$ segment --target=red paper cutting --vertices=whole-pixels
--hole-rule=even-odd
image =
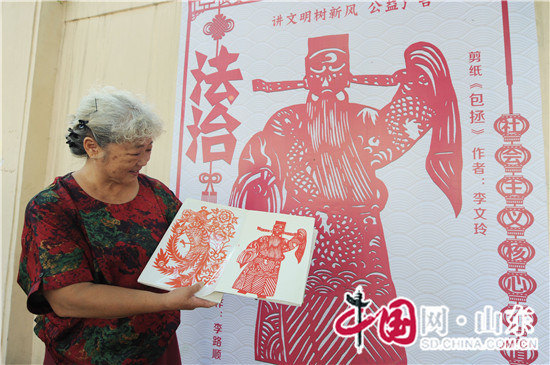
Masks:
[[[294,234],[285,232],[286,222],[278,221],[274,223],[273,230],[257,229],[271,233],[255,240],[248,245],[246,249],[239,254],[237,261],[244,270],[240,274],[234,283],[233,288],[238,290],[239,293],[251,293],[256,295],[261,298],[269,297],[274,295],[276,290],[280,267],[282,262],[285,258],[284,253],[297,248],[296,257],[299,264],[303,255],[307,239],[307,235],[305,229],[300,229]],[[292,238],[288,240],[282,236],[291,234]]]
[[[383,182],[376,177],[376,170],[392,162],[408,151],[419,139],[432,129],[431,145],[426,161],[426,168],[432,179],[448,198],[457,216],[461,209],[461,181],[462,161],[460,123],[456,98],[444,56],[435,45],[423,42],[413,44],[405,50],[405,68],[390,75],[351,75],[348,34],[309,38],[304,81],[283,81],[272,83],[257,79],[253,83],[254,90],[271,92],[303,87],[308,90],[307,102],[282,108],[269,119],[264,129],[249,140],[239,159],[239,175],[233,187],[229,205],[252,209],[315,217],[319,233],[306,288],[304,304],[298,308],[263,302],[258,307],[255,350],[256,359],[274,363],[326,363],[335,358],[344,364],[358,356],[355,349],[342,339],[334,339],[330,320],[345,308],[333,301],[361,285],[367,298],[374,300],[373,311],[390,302],[396,295],[391,275],[380,215],[387,199],[388,192]],[[399,85],[392,101],[380,110],[350,101],[346,90],[351,83],[384,86]],[[370,352],[361,354],[361,362],[406,362],[405,348],[385,343],[372,333],[365,333]]]
[[[217,279],[221,267],[227,256],[227,245],[235,233],[237,219],[230,210],[222,209],[208,209],[204,207],[198,211],[187,209],[183,211],[181,216],[171,228],[171,234],[168,240],[165,250],[161,249],[155,259],[153,267],[163,274],[168,276],[172,279],[165,283],[175,288],[189,286],[199,282],[207,284]]]

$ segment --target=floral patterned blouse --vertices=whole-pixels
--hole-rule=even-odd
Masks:
[[[144,175],[138,175],[139,187],[138,195],[131,201],[123,204],[109,204],[96,200],[83,191],[71,175],[58,177],[48,188],[35,196],[27,206],[22,237],[22,251],[19,270],[18,282],[28,296],[27,305],[31,312],[37,314],[35,332],[45,343],[48,350],[56,362],[77,364],[152,364],[161,356],[179,324],[180,311],[159,312],[115,319],[63,318],[56,316],[41,292],[83,282],[90,282],[153,291],[159,291],[138,283],[137,279],[175,215],[181,204],[171,191],[160,182]]]

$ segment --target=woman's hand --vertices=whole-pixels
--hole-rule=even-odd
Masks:
[[[218,304],[195,296],[194,295],[205,285],[201,283],[197,283],[189,287],[184,287],[175,289],[169,292],[164,294],[166,299],[167,307],[172,310],[190,310],[201,307],[209,308]]]
[[[119,318],[168,310],[188,310],[200,307],[208,308],[216,305],[216,303],[195,297],[195,293],[202,288],[203,284],[198,283],[190,287],[181,288],[165,293],[156,293],[143,290],[85,282],[73,284],[62,288],[44,291],[44,295],[55,313],[60,317],[93,318]]]

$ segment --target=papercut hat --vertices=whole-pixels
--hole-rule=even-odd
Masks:
[[[341,50],[347,54],[349,54],[349,34],[341,34],[337,35],[331,35],[319,37],[311,38],[308,39],[308,58],[320,51],[327,49],[337,49]]]

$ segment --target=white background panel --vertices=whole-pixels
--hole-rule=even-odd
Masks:
[[[503,51],[502,24],[500,2],[434,2],[424,8],[416,2],[407,1],[407,9],[389,13],[369,14],[369,2],[355,2],[359,16],[332,21],[273,27],[272,17],[346,4],[333,2],[262,2],[226,8],[221,12],[235,21],[235,28],[220,41],[231,52],[240,53],[234,66],[242,71],[243,80],[232,83],[241,92],[234,103],[228,106],[230,114],[243,123],[234,131],[237,141],[233,163],[214,162],[214,171],[222,173],[223,181],[216,186],[219,203],[227,203],[232,185],[237,175],[237,160],[245,144],[252,135],[261,130],[270,116],[283,107],[304,102],[308,91],[297,90],[274,93],[252,92],[251,79],[261,78],[267,81],[299,80],[303,78],[308,37],[349,33],[351,70],[353,74],[390,74],[404,66],[403,52],[412,42],[425,41],[435,44],[446,57],[457,96],[461,119],[463,151],[463,207],[456,219],[450,203],[428,175],[424,167],[430,140],[427,135],[402,157],[377,172],[377,176],[386,184],[390,196],[381,216],[390,262],[391,271],[398,295],[411,298],[416,305],[445,305],[449,307],[449,337],[474,336],[473,323],[475,312],[490,304],[498,311],[508,303],[508,298],[498,285],[498,278],[507,271],[506,262],[498,255],[497,248],[507,235],[496,219],[497,213],[506,206],[504,199],[495,189],[496,182],[506,174],[493,155],[503,144],[502,138],[493,128],[493,121],[509,111]],[[536,248],[536,255],[525,270],[536,280],[538,288],[526,301],[536,311],[539,321],[532,336],[539,338],[539,364],[548,363],[549,344],[548,293],[548,220],[546,199],[536,31],[532,2],[509,2],[514,83],[513,88],[514,111],[529,119],[530,127],[521,142],[533,155],[521,174],[534,184],[534,190],[523,205],[535,215],[535,222],[526,232],[525,238]],[[183,312],[179,333],[184,361],[194,363],[252,363],[256,300],[225,295],[221,318],[219,308]],[[408,363],[462,363],[505,363],[497,351],[422,351],[417,343],[407,349]],[[185,40],[189,37],[189,69],[196,68],[195,50],[213,57],[216,43],[202,33],[202,27],[214,16],[213,12],[201,14],[192,24],[190,35],[186,34],[186,9],[184,9],[178,85],[181,98],[185,47]],[[179,166],[181,173],[180,198],[199,198],[204,187],[197,176],[210,168],[199,159],[194,163],[184,156],[178,167],[177,146],[174,151],[171,182],[174,189]],[[353,85],[348,90],[351,101],[380,109],[391,100],[396,88]],[[485,132],[479,136],[472,133],[469,120],[471,83],[481,82],[485,105]],[[485,236],[473,234],[475,204],[472,195],[477,192],[487,193],[486,213],[488,230]],[[213,323],[222,323],[222,360],[213,359]],[[482,176],[474,174],[472,149],[485,147],[485,172]],[[469,53],[473,51],[481,51],[482,77],[469,76]],[[185,125],[192,124],[191,101],[185,103]],[[192,140],[186,129],[181,142],[185,151]],[[459,327],[454,320],[458,315],[467,316],[468,324]],[[186,87],[188,97],[196,82],[189,74]],[[176,117],[174,138],[178,141],[180,120]],[[205,64],[203,71],[212,72]]]

